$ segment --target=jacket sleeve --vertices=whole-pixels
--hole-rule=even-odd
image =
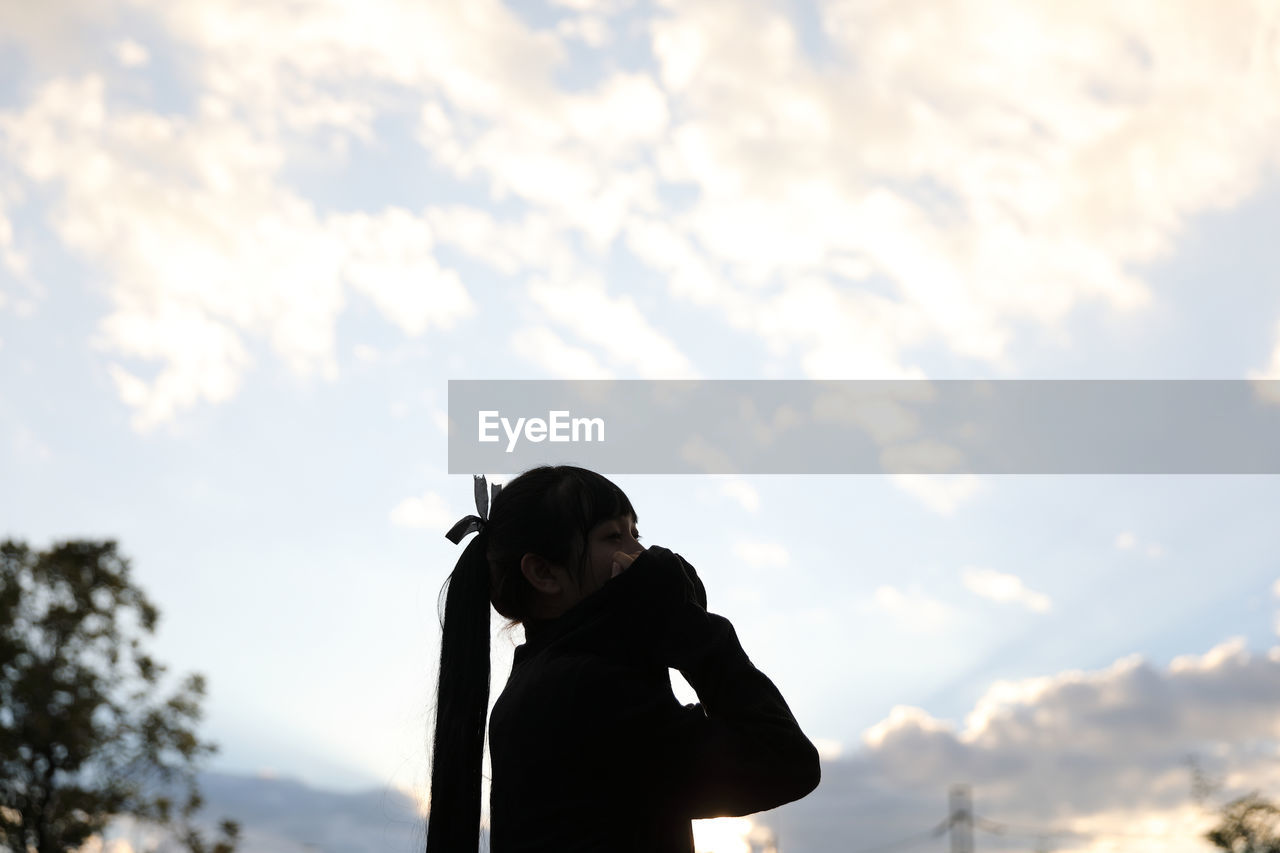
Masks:
[[[729,620],[691,605],[678,617],[685,651],[680,670],[702,702],[682,707],[673,695],[665,664],[637,667],[621,661],[601,660],[580,683],[588,713],[586,748],[593,756],[598,781],[631,805],[694,819],[752,814],[799,799],[816,788],[820,779],[819,753],[800,728],[778,689],[747,657]]]

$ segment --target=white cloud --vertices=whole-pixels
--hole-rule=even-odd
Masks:
[[[881,585],[876,588],[872,601],[875,607],[888,616],[897,627],[910,632],[923,633],[937,633],[950,628],[954,620],[954,609],[943,602],[929,597],[922,592],[918,585],[914,585],[905,592],[891,585]]]
[[[1265,12],[1245,2],[1214,10],[1142,2],[1119,11],[1102,1],[1075,5],[986,2],[940,11],[925,3],[869,5],[833,0],[819,9],[833,60],[818,69],[804,58],[792,27],[773,4],[727,2],[673,5],[652,25],[654,54],[681,118],[658,152],[664,178],[693,182],[702,193],[678,224],[706,250],[695,266],[729,266],[735,279],[760,285],[776,276],[789,291],[808,270],[861,269],[894,289],[893,311],[909,327],[965,356],[1001,364],[1017,322],[1057,327],[1075,306],[1091,301],[1122,312],[1147,304],[1150,291],[1129,269],[1168,252],[1184,219],[1202,210],[1230,206],[1255,189],[1279,147],[1280,117],[1273,108],[1276,67],[1255,49]],[[788,342],[805,350],[806,373],[839,369],[821,353],[868,337],[860,324],[822,322],[816,330],[791,333]],[[896,373],[913,336],[877,340],[849,367],[858,371],[866,361]],[[741,299],[723,299],[726,317],[742,314]],[[1176,188],[1153,177],[1161,174],[1188,174]],[[825,320],[816,302],[803,313]]]
[[[594,48],[601,48],[612,41],[612,35],[609,26],[603,18],[593,15],[581,15],[581,16],[563,19],[556,25],[556,32],[567,38],[577,39]]]
[[[1150,559],[1157,559],[1165,555],[1165,548],[1162,544],[1152,541],[1142,541],[1131,531],[1123,531],[1117,535],[1114,541],[1115,547],[1119,550],[1135,552],[1140,552]]]
[[[12,449],[18,460],[24,462],[44,462],[53,458],[53,453],[48,444],[44,441],[32,430],[25,426],[20,425],[15,428],[12,440]]]
[[[940,515],[947,516],[953,515],[963,504],[978,495],[984,487],[980,479],[972,475],[909,475],[895,474],[890,477],[890,482],[897,488],[916,498],[927,508]]]
[[[552,331],[543,326],[521,328],[512,334],[510,341],[512,351],[522,359],[532,362],[554,376],[572,379],[614,379],[613,373],[603,366],[589,350],[570,345]]]
[[[618,239],[666,281],[669,297],[693,302],[777,355],[794,352],[806,376],[837,378],[919,376],[912,351],[938,342],[961,356],[1007,368],[1015,328],[1059,328],[1072,310],[1090,302],[1121,313],[1148,304],[1150,293],[1132,270],[1168,253],[1188,216],[1236,203],[1255,189],[1280,150],[1280,117],[1273,108],[1277,72],[1257,34],[1271,32],[1263,10],[1242,0],[1212,10],[1156,3],[1011,4],[993,1],[938,11],[917,0],[874,6],[831,0],[817,9],[831,61],[811,63],[779,3],[669,4],[647,24],[658,73],[611,71],[570,92],[560,86],[569,34],[529,28],[506,4],[482,0],[460,6],[375,0],[365,3],[144,3],[192,63],[198,103],[193,118],[107,108],[98,78],[39,90],[31,108],[5,120],[15,160],[31,180],[63,187],[55,228],[68,246],[102,261],[138,319],[156,315],[166,299],[207,314],[246,342],[263,336],[296,373],[333,376],[332,328],[342,305],[342,269],[410,334],[467,316],[466,291],[431,255],[436,240],[485,254],[482,233],[503,232],[490,261],[510,275],[539,269],[528,295],[551,323],[570,324],[544,281],[575,291]],[[354,257],[342,241],[363,238],[353,219],[328,221],[280,183],[276,170],[299,151],[314,158],[330,138],[371,140],[379,115],[406,107],[421,114],[419,138],[437,165],[524,209],[520,225],[466,221],[447,234],[435,209],[414,220],[395,212],[370,216],[391,242]],[[617,315],[625,294],[591,300],[570,328],[613,360],[655,377],[691,374],[675,342],[655,332],[613,342],[594,339],[590,327]],[[217,359],[216,354],[158,357],[173,379],[167,392],[148,379],[150,419],[216,395],[183,364]],[[53,42],[63,17],[87,26],[106,13],[80,2],[59,15],[7,9],[2,27],[33,46]],[[615,7],[583,2],[570,34],[595,44]],[[630,355],[633,343],[658,345],[643,366]],[[680,190],[684,202],[666,202],[662,189]],[[537,268],[538,257],[557,256],[555,267]],[[226,283],[232,269],[253,287]]]
[[[616,13],[621,7],[629,4],[630,0],[550,0],[551,4],[558,7],[584,12]]]
[[[758,491],[747,481],[736,478],[728,478],[720,484],[720,494],[735,501],[745,510],[752,513],[758,512],[760,505],[760,499]]]
[[[440,243],[454,246],[487,265],[507,275],[512,275],[524,269],[538,269],[563,276],[576,268],[575,256],[559,235],[556,225],[550,217],[535,210],[528,213],[519,221],[500,221],[485,209],[461,205],[430,206],[425,214],[435,236]]]
[[[1000,603],[1017,603],[1035,612],[1045,613],[1051,609],[1051,601],[1048,596],[1027,588],[1021,579],[1014,575],[977,567],[965,567],[962,571],[962,581],[966,588],[978,596]]]
[[[29,263],[26,257],[15,247],[13,226],[11,221],[6,215],[3,208],[5,204],[4,194],[0,192],[0,263],[12,275],[16,278],[21,278],[27,275],[29,268]],[[0,291],[0,308],[3,308],[7,298],[4,293]]]
[[[1189,656],[1166,668],[1154,667],[1135,654],[1094,672],[1077,670],[992,684],[959,726],[917,707],[899,706],[862,734],[862,749],[823,764],[823,783],[812,795],[787,807],[788,846],[798,849],[822,849],[831,838],[845,837],[853,824],[865,830],[867,847],[921,832],[919,814],[935,814],[945,803],[947,786],[960,780],[972,785],[974,809],[988,819],[1025,826],[1071,828],[1094,837],[1058,838],[1056,849],[1097,853],[1110,848],[1191,853],[1205,849],[1198,836],[1216,817],[1191,802],[1186,756],[1195,754],[1209,775],[1229,781],[1217,797],[1223,801],[1252,789],[1274,790],[1280,780],[1273,749],[1280,736],[1273,711],[1280,696],[1280,646],[1265,656],[1250,656],[1239,640],[1231,640],[1200,656]],[[850,803],[868,803],[876,818],[850,814]],[[1138,833],[1159,836],[1151,839],[1124,838]]]
[[[695,853],[754,853],[750,838],[753,828],[753,821],[748,817],[724,817],[692,821]]]
[[[787,548],[779,543],[764,542],[740,541],[733,544],[733,553],[738,559],[757,569],[762,568],[784,568],[790,564],[790,554]]]
[[[334,249],[318,230],[308,205],[270,186],[268,177],[280,153],[248,137],[242,129],[207,113],[193,119],[167,119],[140,112],[111,112],[105,104],[103,80],[92,76],[79,81],[56,80],[45,85],[21,114],[0,116],[15,162],[35,182],[57,181],[64,192],[52,224],[67,245],[99,262],[114,281],[112,313],[102,321],[95,345],[123,355],[162,362],[161,373],[140,392],[138,376],[114,367],[114,378],[136,409],[135,426],[146,429],[201,399],[216,403],[230,398],[248,361],[242,333],[265,334],[295,371],[331,370],[332,320],[340,304]]]
[[[431,418],[432,422],[443,435],[447,436],[448,432],[448,416],[446,411],[437,409],[431,412]]]
[[[934,718],[921,708],[898,705],[893,707],[886,718],[870,727],[863,734],[863,742],[868,746],[874,748],[884,747],[896,734],[904,730],[912,729],[938,733],[951,733],[955,728],[948,723]]]
[[[405,498],[390,513],[390,521],[397,526],[438,531],[443,534],[460,518],[467,513],[458,513],[451,510],[446,500],[436,492],[427,492],[420,496]]]
[[[100,835],[92,835],[80,849],[80,853],[134,853],[134,848],[127,839],[120,838],[105,840]]]
[[[1267,377],[1274,379],[1280,379],[1280,321],[1276,326],[1276,342],[1271,354],[1270,361],[1264,372]]]
[[[130,39],[126,39],[116,42],[112,47],[117,60],[124,68],[137,68],[146,66],[150,60],[150,54],[144,46]]]
[[[1209,672],[1219,669],[1227,662],[1247,663],[1249,654],[1243,637],[1232,637],[1202,655],[1183,655],[1175,657],[1168,666],[1171,673],[1195,672]]]
[[[93,46],[91,37],[101,26],[109,22],[115,10],[111,0],[62,0],[57,3],[37,3],[15,2],[0,3],[0,40],[15,43],[27,49],[28,59],[42,70],[69,66],[83,61],[85,54],[90,53]]]
[[[817,749],[822,760],[833,760],[840,757],[844,752],[844,746],[841,741],[835,739],[811,738],[812,741]]]
[[[451,327],[476,310],[455,273],[435,262],[430,224],[402,209],[318,218],[310,203],[274,183],[284,150],[225,114],[215,102],[205,101],[195,117],[164,117],[107,106],[102,78],[91,76],[79,81],[56,80],[45,85],[21,114],[0,114],[14,161],[33,182],[55,182],[64,193],[51,223],[68,246],[100,263],[111,281],[112,312],[101,321],[94,345],[110,353],[161,364],[156,374],[117,364],[109,368],[122,399],[135,410],[134,427],[146,431],[200,402],[218,403],[232,398],[250,361],[248,342],[263,337],[294,374],[336,377],[335,324],[344,306],[343,281],[364,294],[408,336]]]
[[[1269,363],[1262,369],[1249,371],[1247,375],[1249,379],[1263,381],[1263,384],[1254,387],[1259,398],[1267,402],[1280,404],[1280,388],[1276,388],[1280,380],[1280,321],[1278,321],[1275,330],[1275,343],[1271,353]]]
[[[641,313],[630,296],[610,296],[599,284],[581,279],[569,282],[555,282],[536,276],[529,286],[529,294],[551,319],[571,329],[580,337],[606,351],[611,358],[634,369],[644,378],[697,378],[692,365],[669,338],[656,329]]]
[[[95,339],[96,346],[147,359],[162,359],[167,362],[150,384],[118,363],[108,363],[107,369],[122,402],[134,409],[132,424],[139,432],[146,432],[174,418],[179,411],[202,401],[213,403],[225,402],[238,390],[241,372],[250,365],[250,359],[239,336],[227,324],[221,323],[198,311],[166,300],[138,311],[118,312],[103,320],[102,327],[105,336]]]
[[[427,222],[402,209],[389,209],[375,216],[351,214],[331,218],[328,223],[337,244],[347,248],[342,267],[345,278],[358,290],[370,297],[383,313],[409,335],[420,335],[431,327],[447,329],[476,312],[476,307],[454,271],[443,269],[434,257],[431,229]]]

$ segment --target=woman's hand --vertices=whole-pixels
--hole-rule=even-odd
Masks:
[[[679,555],[659,546],[657,551],[677,561],[683,570],[682,574],[685,582],[687,598],[698,604],[704,611],[707,607],[707,602],[705,588],[693,567]],[[610,579],[616,578],[630,567],[635,560],[647,550],[642,547],[640,551],[630,555],[620,550],[614,552]]]
[[[616,577],[628,568],[641,551],[634,555],[630,555],[620,550],[614,552],[611,574],[611,579]]]
[[[706,609],[706,591],[694,568],[678,554],[664,547],[652,544],[632,556],[620,551],[613,554],[613,578],[627,573],[627,578],[618,580],[615,588],[628,603],[622,610],[627,624],[636,637],[636,652],[646,663],[660,662],[669,667],[683,670],[696,664],[700,650],[711,628],[711,616]]]

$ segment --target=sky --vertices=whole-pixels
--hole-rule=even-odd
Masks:
[[[1280,3],[1275,0],[866,2],[560,0],[453,4],[382,0],[66,0],[46,4],[0,1],[0,533],[42,547],[68,537],[114,537],[163,617],[152,647],[174,675],[199,670],[210,682],[203,733],[220,744],[215,770],[290,777],[342,791],[384,785],[425,797],[429,716],[439,649],[438,594],[460,552],[442,533],[473,508],[470,476],[446,473],[448,379],[1280,379]],[[1279,482],[1268,476],[744,477],[615,476],[638,509],[645,541],[679,550],[824,755],[823,785],[805,800],[746,820],[698,824],[700,850],[737,853],[749,833],[774,832],[784,850],[938,849],[950,784],[971,784],[982,850],[1199,851],[1215,807],[1254,788],[1280,796],[1280,640]],[[493,699],[522,637],[495,618]],[[1193,755],[1217,787],[1197,801],[1186,757]]]

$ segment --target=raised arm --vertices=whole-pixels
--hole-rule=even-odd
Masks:
[[[582,683],[591,721],[588,741],[599,750],[596,765],[601,780],[637,804],[693,818],[747,815],[802,798],[817,787],[821,776],[817,750],[804,734],[775,684],[749,661],[729,620],[704,610],[705,592],[691,567],[673,552],[655,546],[646,551],[627,572],[651,572],[644,579],[633,579],[638,657],[603,663]],[[671,692],[667,667],[678,668],[698,695],[701,704],[681,706]]]

